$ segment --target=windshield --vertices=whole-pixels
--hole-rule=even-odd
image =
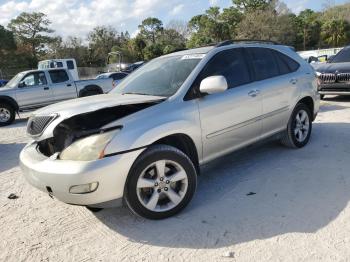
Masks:
[[[196,55],[174,56],[162,57],[151,61],[127,77],[119,84],[117,88],[113,89],[110,93],[127,94],[134,94],[158,96],[169,97],[176,93],[177,91],[185,81],[190,74],[204,56],[205,55]]]
[[[25,74],[24,72],[18,74],[10,80],[5,86],[7,88],[13,88],[17,87],[18,84],[21,80]]]
[[[342,49],[333,59],[331,59],[330,63],[341,63],[350,62],[350,48],[346,48]]]

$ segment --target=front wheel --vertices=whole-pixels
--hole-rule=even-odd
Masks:
[[[0,126],[5,126],[9,125],[13,123],[15,119],[15,111],[12,107],[7,104],[0,104]]]
[[[197,182],[197,176],[195,167],[189,157],[181,151],[173,147],[165,145],[155,145],[146,150],[135,162],[129,173],[128,180],[126,186],[125,201],[129,208],[137,215],[150,219],[163,219],[175,215],[188,205],[194,194]]]
[[[287,128],[284,135],[281,140],[282,144],[289,147],[296,148],[301,148],[305,146],[308,142],[310,138],[312,129],[312,117],[309,107],[302,103],[299,103],[295,108],[289,121]]]

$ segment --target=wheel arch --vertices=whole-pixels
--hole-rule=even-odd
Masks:
[[[19,110],[19,107],[17,102],[12,97],[6,96],[0,96],[0,103],[4,103],[9,105],[13,107],[16,112],[20,111]]]
[[[156,145],[163,144],[175,147],[176,148],[184,153],[190,158],[194,165],[198,174],[200,174],[199,157],[197,148],[192,138],[185,134],[181,133],[177,133],[175,134],[169,135],[157,140],[150,145]]]
[[[79,91],[79,97],[85,96],[84,95],[84,93],[91,91],[95,91],[100,94],[103,94],[103,90],[100,86],[96,85],[88,85],[86,86]]]
[[[302,103],[306,105],[309,109],[311,113],[313,118],[314,118],[314,115],[315,111],[314,113],[315,104],[313,98],[310,96],[307,96],[303,97],[303,98],[299,100],[297,104]]]

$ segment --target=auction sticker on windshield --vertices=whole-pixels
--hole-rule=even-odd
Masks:
[[[185,55],[180,59],[182,60],[197,59],[201,59],[205,57],[205,54],[193,54],[189,55]]]

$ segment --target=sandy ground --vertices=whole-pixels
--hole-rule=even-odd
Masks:
[[[28,140],[25,135],[25,120],[17,120],[15,125],[0,129],[0,261],[225,261],[350,261],[350,255],[350,108],[350,98],[333,97],[323,103],[321,112],[314,126],[313,135],[309,145],[302,150],[292,150],[284,148],[273,142],[224,157],[204,167],[200,176],[198,190],[192,202],[186,210],[175,217],[161,221],[150,221],[135,217],[125,208],[103,210],[98,213],[92,213],[83,207],[71,206],[59,202],[29,186],[22,176],[17,163],[20,150]],[[20,198],[13,200],[7,199],[12,192]]]

